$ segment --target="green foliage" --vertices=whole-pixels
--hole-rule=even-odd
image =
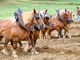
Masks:
[[[59,9],[61,10],[61,9],[69,9],[69,10],[72,10],[74,13],[76,18],[76,8],[77,6],[80,6],[80,5],[78,5],[80,3],[78,2],[78,4],[76,2],[78,1],[76,0],[76,2],[74,2],[74,0],[73,0],[74,4],[71,3],[72,0],[70,0],[70,2],[71,4],[67,4],[68,2],[67,0],[65,0],[65,3],[61,2],[61,1],[63,1],[63,0],[60,0],[60,1],[38,1],[37,3],[36,1],[27,1],[27,0],[8,0],[6,1],[6,0],[4,0],[5,1],[0,3],[0,21],[1,19],[9,19],[14,17],[14,13],[18,8],[21,8],[22,11],[24,12],[27,12],[27,11],[32,11],[33,9],[37,9],[37,10],[43,10],[43,11],[45,10],[48,9],[48,11],[51,15],[55,15],[56,14],[56,10]],[[77,5],[76,4],[77,4]]]

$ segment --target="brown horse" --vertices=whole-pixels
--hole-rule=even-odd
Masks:
[[[13,47],[13,53],[12,54],[14,57],[18,57],[16,53],[16,49],[17,49],[17,44],[20,41],[25,39],[32,39],[30,38],[30,33],[31,33],[31,31],[33,31],[34,29],[33,29],[33,26],[37,27],[38,29],[41,29],[44,28],[44,23],[39,13],[39,11],[37,11],[34,9],[33,11],[29,12],[28,13],[26,12],[26,13],[22,13],[21,16],[18,13],[16,13],[17,19],[16,18],[17,22],[14,22],[14,23],[11,20],[7,20],[3,22],[1,28],[0,28],[0,34],[1,34],[1,36],[3,36],[7,40],[5,41],[4,49],[2,50],[3,53],[7,55],[9,53],[7,52],[7,45],[9,41],[14,42],[12,43],[12,47]],[[22,22],[19,21],[22,20]],[[32,50],[34,50],[33,48]],[[23,16],[21,17],[21,16]],[[24,22],[22,23],[22,22]],[[32,47],[34,47],[32,46]],[[19,19],[18,18],[19,18]]]
[[[48,30],[46,35],[49,39],[51,37],[51,33],[53,30],[57,30],[58,32],[58,37],[61,38],[62,33],[62,29],[66,30],[65,31],[64,34],[64,38],[67,33],[68,33],[69,38],[71,38],[70,34],[69,33],[69,29],[68,25],[72,22],[73,22],[74,19],[73,18],[74,16],[72,11],[68,10],[64,9],[66,10],[59,10],[57,11],[57,15],[53,16],[54,25],[53,28],[49,29]]]
[[[42,11],[40,12],[42,16],[44,22],[46,26],[45,28],[41,30],[41,34],[40,35],[42,34],[43,39],[46,38],[45,34],[48,29],[53,27],[54,26],[54,22],[51,15],[47,13],[49,12],[46,10],[47,11]]]
[[[37,39],[39,38],[39,35],[40,31],[44,31],[42,33],[43,35],[45,31],[46,33],[46,29],[49,27],[47,26],[52,27],[54,26],[53,21],[51,18],[51,16],[47,13],[47,9],[46,11],[40,11],[40,13],[44,22],[46,26],[46,28],[44,28],[41,30],[36,27],[35,28],[34,26],[35,30],[29,34],[31,35],[29,36],[34,37],[30,39],[28,43],[29,43],[24,49],[25,53],[27,51],[28,47],[30,47],[31,44],[33,47],[35,47]],[[35,48],[32,48],[35,50],[31,50],[32,52],[32,54],[37,53],[38,53]],[[23,43],[19,42],[20,45],[23,45],[21,44]],[[43,16],[43,14],[44,14],[44,15]],[[31,40],[31,41],[30,42],[30,40]]]

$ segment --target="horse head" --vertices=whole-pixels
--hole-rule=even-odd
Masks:
[[[70,23],[74,21],[74,17],[73,19],[74,15],[73,12],[69,10],[65,10],[67,9],[63,10],[59,10],[57,11],[58,15],[56,16],[58,16],[58,20],[60,20],[62,22]]]
[[[73,11],[67,10],[65,8],[65,14],[66,22],[69,23],[73,22],[74,20],[73,16],[74,17]]]
[[[43,21],[41,16],[40,11],[36,11],[34,8],[33,13],[34,11],[34,17],[32,21],[32,24],[33,22],[38,29],[42,29],[45,28],[45,25]]]
[[[44,10],[46,11],[41,11],[40,13],[45,24],[46,25],[50,27],[53,27],[54,26],[53,22],[52,17],[49,13],[48,15],[48,10]]]

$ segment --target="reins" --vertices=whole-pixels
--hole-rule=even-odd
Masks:
[[[19,20],[17,20],[18,23],[20,27],[21,27],[26,30],[31,31],[32,31],[31,27],[30,29],[24,26],[25,25],[20,22],[22,21],[23,23],[22,18],[23,17],[20,18],[19,16]]]
[[[17,22],[14,22],[14,23],[12,27],[10,27],[2,31],[0,31],[1,34],[3,32],[16,26],[18,25],[13,26],[15,25],[14,24]],[[0,28],[1,30],[1,26]],[[1,25],[2,27],[2,24]]]

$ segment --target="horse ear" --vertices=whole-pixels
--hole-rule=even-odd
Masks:
[[[48,11],[46,8],[45,13]]]
[[[66,8],[65,11],[66,12],[67,12]]]
[[[52,15],[49,16],[52,18]]]
[[[36,14],[36,10],[34,8],[33,12]]]
[[[16,13],[15,11],[14,16],[17,22],[18,18],[19,19],[17,11]]]

